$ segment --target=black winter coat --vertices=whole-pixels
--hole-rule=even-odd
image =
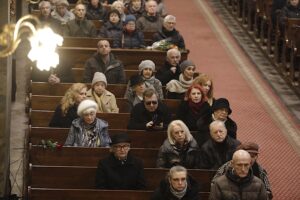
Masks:
[[[99,161],[98,166],[96,173],[96,188],[100,189],[121,190],[138,190],[145,189],[146,185],[144,175],[144,171],[142,161],[128,153],[127,160],[125,161],[120,161],[112,154],[102,160]]]
[[[66,115],[67,116],[63,116],[61,108],[61,104],[59,105],[58,105],[51,120],[49,124],[49,127],[55,127],[66,128],[70,128],[73,120],[79,117],[77,114],[77,106],[73,105],[74,106],[70,107]]]
[[[173,66],[167,61],[166,60],[164,66],[161,66],[158,70],[155,76],[158,80],[160,80],[163,86],[167,86],[165,85],[170,81],[174,79],[177,80],[179,80],[179,76],[181,73],[179,65],[176,66],[176,70],[174,74],[170,69]]]
[[[178,198],[173,195],[170,191],[170,185],[168,181],[168,180],[165,179],[161,181],[159,188],[156,189],[153,194],[151,198],[151,200],[179,200]],[[201,199],[199,197],[198,191],[199,193],[199,187],[197,182],[190,177],[188,176],[187,182],[188,186],[187,187],[187,191],[183,198],[180,199],[183,200],[197,200]]]
[[[120,22],[117,24],[113,24],[109,21],[105,23],[101,28],[99,34],[100,37],[107,38],[113,38],[114,40],[118,38],[119,38],[122,33],[123,29],[123,26],[121,22]]]
[[[99,3],[97,8],[94,7],[90,4],[88,4],[86,14],[86,18],[89,20],[104,20],[104,19],[106,15],[106,11],[101,4],[102,3]]]
[[[155,112],[149,112],[145,107],[143,102],[136,104],[132,110],[130,116],[129,124],[128,125],[128,129],[143,130],[147,129],[146,126],[147,123],[153,120],[153,119],[155,115],[155,120],[154,120],[157,125],[162,122],[163,122],[163,129],[166,130],[171,120],[171,115],[167,106],[159,101],[158,103],[158,107]]]
[[[144,36],[143,32],[135,30],[134,32],[130,33],[124,30],[119,36],[115,41],[114,39],[113,47],[116,48],[126,48],[130,49],[143,48],[145,47],[144,42]]]
[[[181,34],[175,29],[172,31],[167,31],[163,26],[162,30],[159,31],[153,35],[153,40],[154,42],[159,41],[165,39],[175,45],[179,48],[181,49],[185,49],[185,43],[183,38]]]
[[[114,55],[110,52],[110,59],[109,63],[105,64],[100,57],[101,56],[97,53],[96,52],[93,56],[86,61],[85,65],[84,82],[88,83],[92,82],[93,77],[95,72],[101,72],[105,74],[108,84],[121,84],[126,83],[126,81],[124,69],[123,65],[120,61],[115,59]]]

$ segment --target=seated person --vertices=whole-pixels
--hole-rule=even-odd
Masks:
[[[193,83],[198,84],[202,87],[204,94],[207,100],[207,102],[211,107],[213,104],[213,103],[215,100],[213,96],[213,82],[211,77],[206,74],[202,73],[196,77],[193,82]]]
[[[98,107],[96,102],[92,100],[86,99],[81,102],[78,107],[77,113],[79,117],[72,122],[69,133],[65,142],[64,146],[68,146],[91,147],[109,147],[111,140],[108,133],[108,124],[107,122],[96,117],[96,112],[97,114]]]
[[[147,0],[145,4],[145,8],[146,12],[137,20],[137,28],[142,31],[145,32],[156,32],[162,29],[163,19],[157,12],[157,2],[154,0]]]
[[[118,10],[114,9],[112,10],[110,10],[108,14],[108,21],[104,23],[104,24],[101,28],[99,34],[100,37],[107,38],[117,39],[122,33],[123,29],[123,25],[121,21],[120,20],[120,14]]]
[[[98,166],[96,173],[96,188],[100,189],[119,190],[140,190],[145,189],[145,185],[144,170],[142,161],[138,158],[134,157],[130,152],[130,145],[131,141],[129,137],[126,133],[118,133],[120,134],[113,135],[111,144],[110,152],[111,152],[109,156],[99,161]]]
[[[97,33],[96,28],[93,22],[85,18],[86,12],[86,8],[84,4],[80,3],[78,5],[77,3],[74,10],[75,18],[75,19],[68,22],[67,23],[64,29],[64,36],[79,37],[96,37]]]
[[[206,101],[206,98],[204,94],[203,90],[201,86],[196,84],[193,84],[187,91],[185,97],[181,102],[178,108],[176,118],[181,120],[186,124],[189,129],[189,130],[194,131],[198,130],[196,122],[200,117],[205,118],[211,115],[211,110],[209,105]]]
[[[210,125],[210,139],[205,142],[202,146],[200,151],[200,155],[198,157],[198,168],[203,169],[207,169],[216,170],[229,160],[231,160],[233,154],[237,147],[240,143],[239,141],[227,136],[227,131],[224,122],[217,120],[213,121]]]
[[[282,8],[280,17],[279,22],[282,27],[284,27],[281,29],[284,29],[287,17],[288,18],[300,18],[300,5],[299,0],[288,0],[286,6]]]
[[[170,123],[171,119],[171,115],[167,106],[161,102],[159,101],[158,96],[155,91],[154,89],[149,88],[144,92],[143,97],[143,102],[136,104],[132,110],[130,116],[129,124],[128,125],[128,129],[145,130],[166,130],[169,123]]]
[[[191,134],[187,126],[180,120],[174,120],[169,124],[167,132],[168,137],[160,148],[159,150],[157,162],[157,167],[168,168],[177,165],[181,165],[187,168],[195,168],[195,161],[196,153],[199,149],[197,143]]]
[[[183,38],[181,34],[175,29],[176,21],[176,17],[172,15],[167,15],[164,19],[162,29],[153,35],[153,40],[154,42],[166,39],[166,40],[175,45],[179,48],[181,49],[185,49],[185,43]]]
[[[77,114],[77,108],[80,103],[86,98],[87,87],[85,84],[79,83],[75,83],[67,90],[65,94],[60,103],[55,110],[54,114],[49,124],[49,127],[53,127],[68,128],[71,126],[73,120],[79,117]]]
[[[165,0],[155,0],[157,3],[157,13],[163,17],[164,17],[168,14],[167,13],[164,2],[163,1]]]
[[[89,20],[104,20],[106,14],[106,10],[102,5],[99,0],[89,0],[87,7],[86,18]]]
[[[211,108],[212,112],[210,117],[200,118],[199,118],[197,122],[198,132],[201,135],[202,141],[201,141],[197,139],[198,144],[200,145],[204,143],[209,137],[209,126],[212,121],[219,120],[224,122],[227,130],[228,135],[232,138],[236,139],[237,138],[236,133],[237,135],[237,127],[236,123],[228,116],[232,113],[229,102],[226,98],[220,98],[216,100],[215,100]]]
[[[60,21],[61,24],[64,25],[69,21],[75,19],[75,15],[70,11],[68,9],[69,4],[67,0],[57,0],[56,2],[55,11],[54,9],[51,13],[52,18],[56,19],[56,20]]]
[[[121,84],[126,82],[126,79],[123,64],[118,60],[115,57],[111,52],[110,43],[106,40],[100,40],[97,45],[97,52],[91,57],[87,60],[85,64],[84,81],[88,83],[91,82],[95,72],[100,72],[104,73],[108,81],[108,84]]]
[[[128,14],[134,15],[136,18],[137,19],[142,16],[142,15],[145,11],[144,5],[145,7],[145,1],[143,0],[129,0],[129,1],[125,6],[127,13]]]
[[[273,196],[270,184],[266,170],[257,162],[259,152],[259,148],[258,144],[251,142],[246,142],[241,144],[237,147],[237,151],[240,150],[244,150],[248,152],[250,154],[251,158],[251,168],[254,176],[258,177],[263,182],[268,195],[268,199],[270,200],[274,197]],[[212,181],[213,182],[219,177],[227,173],[228,170],[232,169],[233,163],[233,161],[231,160],[227,162],[218,169]]]
[[[124,22],[126,17],[125,12],[124,13],[125,8],[124,3],[121,1],[120,0],[113,2],[111,5],[111,9],[115,9],[119,11],[121,17],[120,18],[121,22]]]
[[[179,166],[173,166],[169,171],[166,177],[166,178],[161,181],[159,186],[154,192],[151,198],[151,200],[173,200],[177,199],[186,200],[199,200],[199,187],[197,182],[189,176],[187,171],[185,167]]]
[[[92,83],[91,88],[87,93],[87,98],[95,101],[98,105],[98,112],[103,113],[118,113],[119,109],[116,103],[116,100],[115,95],[110,92],[106,90],[107,85],[107,81],[105,76],[104,74],[100,72],[96,72],[93,79]]]
[[[166,84],[167,96],[168,99],[183,99],[185,94],[185,93],[192,84],[196,67],[194,63],[193,62],[189,60],[184,60],[180,65],[181,73],[179,77],[179,80],[172,80],[170,81]]]
[[[127,15],[125,20],[124,23],[124,27],[122,33],[114,40],[113,45],[114,48],[126,48],[130,49],[143,48],[145,47],[144,42],[144,33],[136,29],[136,18],[132,15]]]
[[[167,54],[165,64],[159,68],[156,74],[156,78],[160,80],[163,86],[164,86],[170,81],[174,79],[175,80],[179,80],[179,76],[181,73],[179,63],[181,59],[181,54],[179,50],[175,48],[167,50]]]
[[[39,7],[40,13],[38,17],[38,18],[43,26],[48,26],[56,33],[61,34],[62,30],[60,23],[57,19],[54,19],[51,15],[51,3],[48,1],[42,1],[39,3]]]
[[[129,99],[128,100],[131,104],[132,108],[133,107],[137,104],[143,101],[143,94],[146,88],[145,82],[141,75],[135,75],[131,77],[129,82],[128,84],[129,90],[128,88],[124,96],[125,99]]]

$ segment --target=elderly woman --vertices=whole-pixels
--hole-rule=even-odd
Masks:
[[[185,99],[181,101],[177,111],[177,118],[183,121],[191,131],[195,131],[198,130],[196,122],[201,117],[209,117],[211,112],[209,104],[206,102],[206,98],[203,90],[201,86],[196,84],[195,84],[190,87],[186,93]]]
[[[212,106],[213,103],[215,99],[214,100],[213,93],[213,82],[211,77],[206,74],[202,73],[194,79],[193,83],[198,84],[201,86],[206,97],[207,101],[210,106]]]
[[[96,115],[98,107],[97,103],[88,99],[81,102],[78,107],[77,113],[80,118],[73,120],[69,133],[64,146],[68,146],[91,147],[109,147],[111,140],[108,133],[108,123],[105,121],[97,118]]]
[[[104,23],[104,24],[101,28],[99,34],[100,37],[107,38],[112,38],[114,39],[119,38],[122,33],[123,29],[123,25],[120,19],[121,16],[118,10],[114,9],[112,10],[110,10],[108,14],[108,21]]]
[[[179,80],[176,80],[174,79],[170,81],[166,84],[167,96],[167,98],[172,99],[183,99],[188,88],[193,84],[193,80],[196,67],[194,63],[193,62],[189,60],[184,60],[180,65],[181,74],[179,76]]]
[[[87,98],[88,98],[95,101],[98,105],[98,111],[102,113],[118,113],[119,109],[116,103],[116,99],[114,94],[113,94],[107,90],[106,89],[107,85],[107,81],[105,76],[104,74],[100,72],[96,72],[94,75],[92,82],[92,86],[90,90],[87,93]]]
[[[142,15],[145,11],[145,1],[143,0],[129,0],[129,4],[128,2],[125,6],[127,11],[127,14],[130,14],[135,16],[136,18],[137,19],[142,16]]]
[[[187,126],[180,120],[174,120],[169,124],[167,132],[168,137],[160,148],[159,150],[157,162],[157,167],[169,168],[175,165],[180,165],[184,166],[188,168],[193,168],[195,164],[195,159],[196,153],[199,149],[197,143],[191,134]]]
[[[106,14],[106,10],[105,9],[102,5],[99,0],[89,0],[87,7],[87,11],[86,16],[88,20],[103,20]]]
[[[50,127],[54,127],[69,128],[71,125],[73,120],[77,118],[78,118],[77,112],[77,108],[80,102],[84,100],[86,97],[87,90],[87,86],[85,84],[79,83],[75,83],[67,90],[59,105],[57,107],[51,120],[49,124]]]
[[[137,104],[143,101],[143,94],[146,88],[146,87],[143,77],[139,75],[135,75],[131,77],[127,87],[128,87],[128,89],[124,97],[126,99],[130,102],[132,107],[133,107]]]

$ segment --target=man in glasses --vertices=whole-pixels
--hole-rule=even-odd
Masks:
[[[130,149],[130,145],[131,141],[129,137],[126,133],[120,133],[112,136],[111,139],[112,141],[110,150],[111,154],[107,157],[99,161],[99,162],[96,174],[96,187],[99,189],[122,190],[138,190],[145,189],[145,182],[143,165],[141,160],[133,156],[129,153]]]
[[[171,115],[167,106],[158,100],[157,94],[156,93],[154,89],[150,88],[145,90],[143,94],[143,100],[142,102],[135,105],[131,112],[130,118],[128,126],[128,129],[143,130],[166,130],[169,123],[170,123],[171,119]]]

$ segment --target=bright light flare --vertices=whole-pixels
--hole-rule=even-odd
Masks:
[[[55,52],[57,46],[61,46],[63,41],[63,38],[59,35],[53,32],[51,28],[47,27],[45,27],[45,28],[37,30],[29,39],[31,45],[31,49],[28,55],[28,58],[32,61],[36,61],[37,68],[40,70],[45,70],[49,71],[51,67],[55,68],[59,63],[59,56],[56,51]]]

